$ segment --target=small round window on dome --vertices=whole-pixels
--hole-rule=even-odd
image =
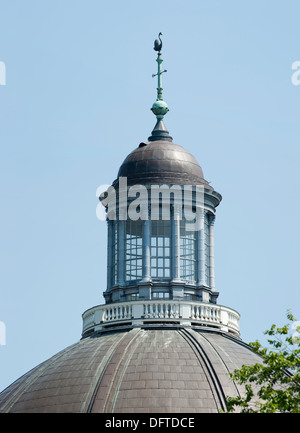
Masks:
[[[147,143],[143,142],[142,141],[139,145],[139,148],[147,146]]]

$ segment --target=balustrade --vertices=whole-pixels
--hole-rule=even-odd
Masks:
[[[124,302],[112,304],[100,305],[86,311],[83,315],[83,333],[90,329],[102,329],[108,324],[116,324],[129,323],[147,324],[147,321],[172,321],[189,326],[193,325],[211,325],[225,331],[230,330],[236,334],[239,334],[239,314],[235,311],[227,307],[214,304],[203,303],[194,301],[160,300],[138,300],[140,301]]]

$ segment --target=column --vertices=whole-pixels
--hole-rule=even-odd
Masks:
[[[209,255],[210,283],[210,287],[213,292],[215,289],[215,282],[214,261],[214,229],[215,215],[210,215],[209,220]]]
[[[143,221],[143,263],[142,280],[143,282],[147,282],[151,281],[150,252],[151,234],[150,236],[151,228],[151,220],[149,219]]]
[[[180,281],[180,219],[178,211],[177,213],[175,207],[173,218],[171,219],[172,227],[171,239],[172,249],[172,280],[175,281]]]
[[[113,283],[113,252],[114,232],[114,221],[110,220],[107,220],[108,233],[107,254],[107,290],[108,290],[112,287]]]
[[[204,209],[199,209],[197,212],[197,235],[196,239],[197,245],[197,284],[200,285],[205,285],[205,242],[204,223],[205,213]]]
[[[125,269],[126,247],[126,221],[123,221],[119,220],[118,223],[119,232],[118,241],[118,255],[117,253],[118,261],[118,283],[119,285],[123,285],[125,280]]]

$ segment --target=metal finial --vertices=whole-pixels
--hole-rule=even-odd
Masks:
[[[162,56],[161,58],[162,41],[160,37],[162,35],[161,31],[158,36],[159,39],[154,40],[154,50],[158,52],[158,55],[156,60],[158,65],[158,70],[157,74],[153,74],[152,77],[158,76],[157,96],[157,100],[153,105],[151,109],[154,114],[156,115],[157,119],[163,119],[164,115],[169,111],[168,107],[165,101],[163,101],[162,92],[163,91],[162,84],[162,74],[168,70],[161,70],[161,65],[163,61]]]
[[[157,58],[158,70],[157,74],[153,74],[152,77],[158,76],[157,96],[156,100],[152,106],[151,110],[157,118],[157,121],[151,135],[148,139],[150,141],[155,141],[159,140],[168,141],[172,142],[172,138],[169,133],[164,124],[163,119],[165,115],[169,110],[169,109],[166,103],[163,99],[162,92],[163,91],[162,84],[162,75],[166,70],[161,71],[161,65],[163,61],[162,56],[161,58],[162,41],[160,37],[163,34],[160,32],[157,39],[154,42],[154,50],[158,52]]]

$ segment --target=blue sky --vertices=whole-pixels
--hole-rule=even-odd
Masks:
[[[102,292],[106,289],[106,225],[96,218],[96,190],[99,185],[111,183],[117,176],[118,168],[129,152],[150,135],[155,119],[150,109],[156,97],[156,83],[151,74],[157,72],[153,42],[159,32],[163,33],[163,67],[169,71],[163,77],[164,97],[170,109],[164,121],[175,141],[196,156],[203,169],[205,177],[223,197],[215,224],[215,258],[216,288],[220,293],[218,302],[241,312],[241,335],[244,341],[264,340],[263,332],[273,324],[283,325],[289,308],[300,321],[299,265],[300,215],[299,178],[300,87],[292,84],[292,63],[300,60],[299,29],[299,1],[177,0],[153,1],[47,0],[0,0],[0,60],[6,65],[6,86],[0,86],[0,173],[1,207],[0,220],[1,238],[0,261],[0,321],[6,324],[6,346],[0,346],[0,391],[30,369],[79,339],[81,334],[81,314],[88,308],[103,302]]]

